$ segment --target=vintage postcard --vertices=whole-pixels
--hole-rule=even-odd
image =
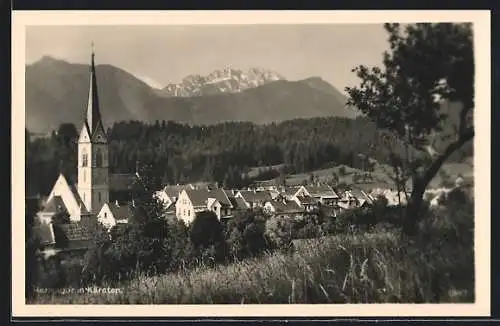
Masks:
[[[428,316],[487,316],[490,312],[490,15],[488,11],[148,11],[83,11],[33,12],[13,12],[12,82],[13,194],[13,246],[12,276],[13,316],[69,317],[74,316],[239,317]]]

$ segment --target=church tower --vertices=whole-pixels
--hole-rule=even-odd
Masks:
[[[108,142],[101,118],[94,60],[94,52],[92,49],[91,59],[89,92],[88,99],[86,116],[80,134],[78,144],[78,182],[77,186],[79,194],[88,211],[92,214],[97,214],[104,204],[109,202],[109,182],[108,159]]]

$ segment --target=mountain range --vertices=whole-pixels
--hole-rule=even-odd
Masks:
[[[108,127],[117,121],[137,120],[152,122],[159,120],[171,120],[187,124],[208,125],[228,121],[245,121],[262,124],[300,118],[336,116],[341,117],[354,118],[358,115],[355,110],[346,106],[346,97],[334,87],[319,77],[313,77],[297,81],[289,81],[276,72],[259,68],[254,68],[244,71],[228,67],[215,71],[207,76],[193,75],[187,76],[178,84],[170,84],[162,89],[153,88],[127,71],[108,64],[96,65],[97,80],[104,124]],[[59,127],[60,123],[74,123],[78,128],[82,122],[85,112],[89,86],[89,66],[84,64],[76,64],[46,56],[37,61],[26,66],[26,126],[31,132],[46,133]]]
[[[239,69],[234,69],[230,67],[225,67],[224,69],[216,70],[206,76],[196,75],[190,75],[184,78],[180,84],[169,84],[158,93],[162,95],[172,97],[188,97],[208,95],[214,95],[224,93],[236,93],[250,88],[254,88],[272,82],[286,79],[274,71],[258,68],[252,68],[247,71],[243,71]]]

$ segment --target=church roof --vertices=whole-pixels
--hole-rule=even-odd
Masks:
[[[88,240],[90,237],[90,233],[87,227],[86,227],[81,223],[75,222],[71,222],[73,223],[64,224],[60,224],[59,226],[63,231],[68,241],[77,241]]]
[[[55,213],[53,214],[60,213],[68,213],[68,211],[61,197],[59,196],[53,196],[44,206],[44,207],[42,211],[44,213]]]
[[[97,82],[94,60],[94,53],[92,52],[91,58],[90,77],[90,81],[88,98],[86,119],[85,122],[85,126],[89,132],[89,135],[91,138],[98,128],[102,128],[103,129],[100,110],[100,106],[98,93]]]
[[[73,184],[75,185],[69,185],[69,187],[72,193],[80,208],[80,213],[83,214],[87,214],[89,213],[86,207],[77,190],[77,184]]]

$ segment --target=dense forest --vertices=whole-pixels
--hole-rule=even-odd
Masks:
[[[232,122],[209,126],[191,126],[170,121],[158,121],[152,125],[134,121],[116,123],[108,130],[110,167],[111,173],[126,173],[135,171],[137,164],[150,164],[165,184],[198,181],[216,181],[227,186],[238,187],[246,184],[251,181],[244,177],[250,167],[284,164],[284,171],[270,171],[279,174],[306,172],[334,164],[342,164],[356,168],[367,167],[358,154],[361,153],[380,162],[387,162],[391,150],[402,151],[403,147],[392,137],[388,137],[378,130],[375,125],[363,118],[351,119],[334,117],[329,118],[299,119],[265,125],[257,125],[245,122]],[[26,158],[26,190],[28,194],[47,194],[61,171],[75,183],[78,130],[73,124],[62,124],[50,137],[29,139],[27,129]],[[262,174],[273,175],[266,169]]]

